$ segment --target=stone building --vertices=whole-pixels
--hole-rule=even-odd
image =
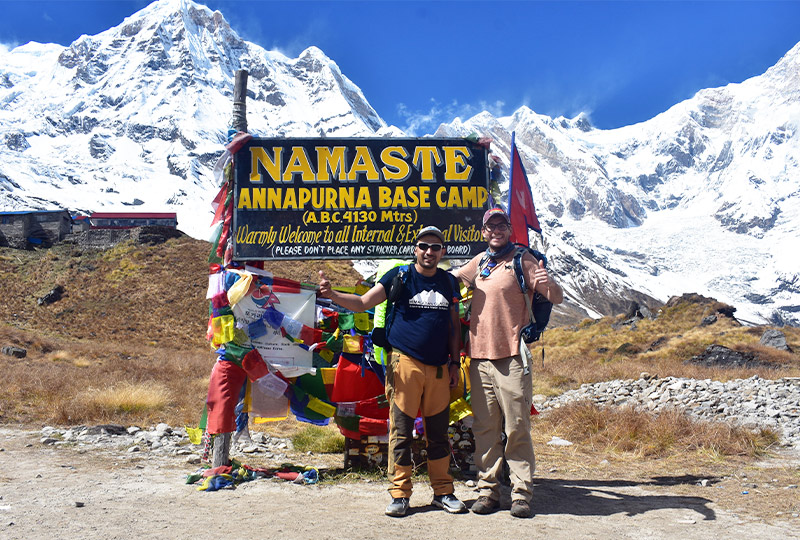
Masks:
[[[0,212],[0,246],[6,246],[23,249],[39,245],[48,247],[62,240],[71,232],[72,220],[69,211],[63,210],[44,210],[10,211]]]

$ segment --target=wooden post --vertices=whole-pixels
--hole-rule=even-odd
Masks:
[[[233,114],[231,123],[231,127],[236,130],[242,132],[247,132],[246,105],[246,100],[248,73],[248,70],[238,70],[235,75],[235,82],[233,100]]]
[[[233,102],[233,110],[231,122],[231,127],[237,131],[242,132],[247,132],[246,106],[246,101],[248,70],[238,70],[235,75]],[[230,461],[230,450],[232,434],[231,432],[219,434],[215,436],[213,446],[213,457],[212,466],[216,467],[228,465]]]
[[[216,468],[220,466],[229,465],[229,454],[231,442],[231,432],[227,433],[222,433],[215,436],[213,443],[213,456],[212,467]]]

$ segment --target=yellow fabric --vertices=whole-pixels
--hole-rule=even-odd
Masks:
[[[255,417],[253,420],[255,424],[261,424],[271,422],[286,420],[288,417],[288,407],[287,409],[287,415],[282,417],[274,417],[270,418],[262,417]]]
[[[450,424],[453,424],[472,414],[471,408],[464,398],[459,398],[450,403],[449,418]]]
[[[185,426],[186,431],[189,439],[192,444],[197,445],[202,443],[203,430],[200,428],[192,428]]]
[[[208,489],[210,484],[216,476],[222,477],[227,480],[233,481],[233,476],[229,474],[222,474],[218,475],[206,477],[202,484],[196,488],[199,491],[204,491]]]
[[[233,306],[246,296],[252,282],[253,276],[251,273],[239,270],[228,270],[239,275],[240,279],[227,291],[228,300],[231,306]]]
[[[320,357],[322,357],[326,362],[331,363],[335,354],[329,349],[322,349],[317,351]],[[331,369],[329,368],[322,368],[325,369]]]
[[[459,370],[459,382],[455,387],[450,389],[450,401],[452,402],[459,398],[464,397],[465,389],[467,394],[469,393],[471,389],[469,375],[470,356],[461,356],[461,366]]]
[[[337,368],[319,368],[322,378],[323,384],[328,385],[333,384],[335,379]]]
[[[354,336],[350,335],[345,335],[343,341],[343,352],[350,353],[358,353],[362,352],[362,337],[358,335]]]
[[[365,333],[371,331],[371,326],[369,314],[364,312],[359,313],[354,313],[354,325],[356,329],[360,331]]]
[[[355,288],[355,294],[362,296],[371,289],[371,286],[370,286],[362,281],[357,284]]]
[[[213,318],[212,321],[213,336],[212,343],[217,346],[229,342],[233,340],[235,333],[235,321],[233,315],[224,315],[222,316]]]
[[[328,417],[333,417],[336,411],[336,407],[321,400],[311,395],[307,406],[309,409],[322,415]]]

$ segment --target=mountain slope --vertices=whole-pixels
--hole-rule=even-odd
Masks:
[[[439,127],[437,135],[454,136],[475,132],[495,138],[495,152],[507,161],[512,130],[525,163],[540,217],[544,224],[545,244],[557,255],[553,261],[571,296],[586,299],[595,288],[626,296],[634,289],[663,300],[680,290],[712,295],[739,308],[739,315],[746,320],[784,324],[800,323],[800,255],[789,247],[797,242],[800,214],[800,43],[764,74],[740,83],[705,90],[648,121],[614,130],[595,130],[585,117],[550,119],[523,107],[509,117],[495,118],[487,113]],[[589,298],[587,302],[602,313],[608,312]]]
[[[474,132],[494,138],[493,151],[507,164],[513,130],[528,171],[544,230],[544,246],[569,299],[559,313],[563,320],[623,312],[630,299],[651,305],[691,290],[738,306],[741,319],[800,325],[800,256],[788,247],[797,242],[800,213],[797,178],[800,154],[800,44],[764,74],[738,84],[703,91],[646,122],[614,130],[595,130],[586,116],[550,118],[523,107],[510,116],[496,119],[487,113],[441,126],[436,135],[464,136]],[[209,202],[216,190],[210,171],[225,142],[232,104],[233,75],[239,68],[249,70],[247,107],[249,131],[262,136],[401,136],[400,130],[386,125],[361,92],[322,51],[312,46],[294,60],[242,40],[220,14],[188,0],[158,0],[103,33],[81,37],[69,46],[29,43],[0,56],[0,208],[8,210],[64,207],[83,212],[141,208],[150,211],[177,211],[181,229],[200,239],[206,237],[211,216]]]
[[[177,209],[181,227],[203,237],[209,220],[207,200],[214,190],[209,172],[222,149],[232,108],[233,75],[244,67],[250,72],[247,103],[250,132],[275,136],[324,135],[349,136],[372,135],[386,126],[361,93],[319,49],[309,48],[294,60],[242,40],[219,13],[186,0],[160,0],[97,36],[83,36],[68,47],[32,43],[16,48],[0,59],[0,143],[0,206],[7,209],[67,207],[72,210],[97,211],[146,204],[149,211]]]

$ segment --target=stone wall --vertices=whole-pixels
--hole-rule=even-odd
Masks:
[[[185,234],[174,228],[155,226],[149,226],[130,229],[92,229],[71,234],[66,240],[84,248],[99,249],[109,249],[121,242],[132,240],[138,244],[145,244],[156,245],[164,242],[169,239],[183,236]]]

